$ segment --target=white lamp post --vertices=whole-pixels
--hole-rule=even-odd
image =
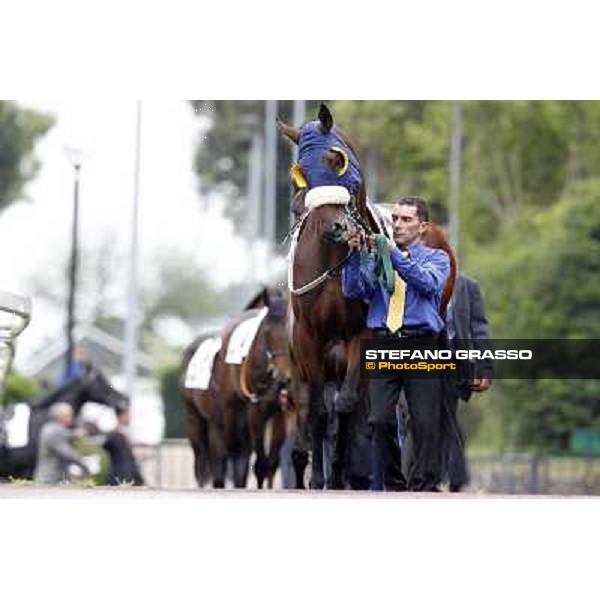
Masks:
[[[67,352],[65,370],[67,378],[71,371],[74,350],[73,331],[75,324],[75,301],[77,281],[78,259],[79,193],[80,170],[84,159],[84,154],[81,149],[73,147],[66,147],[65,151],[74,168],[74,182],[73,213],[71,239],[71,255],[69,271],[69,280],[67,314]]]

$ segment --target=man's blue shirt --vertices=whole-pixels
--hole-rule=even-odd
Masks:
[[[400,249],[396,248],[389,253],[393,267],[407,284],[403,327],[426,329],[436,333],[444,329],[444,323],[438,312],[443,289],[450,272],[450,259],[444,251],[428,248],[418,241],[408,248],[408,257],[404,258]],[[389,302],[389,295],[382,283],[374,278],[375,258],[369,255],[365,264],[361,267],[359,251],[355,251],[347,261],[342,271],[342,292],[347,299],[362,299],[369,302],[367,325],[370,329],[385,328]]]

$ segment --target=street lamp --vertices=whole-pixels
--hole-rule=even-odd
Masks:
[[[67,350],[65,370],[65,376],[69,377],[72,367],[74,350],[73,331],[75,324],[75,298],[77,279],[78,257],[78,237],[79,203],[79,191],[80,171],[84,158],[84,154],[82,150],[74,147],[67,147],[65,151],[74,168],[74,183],[73,214],[71,240],[71,254],[69,270],[69,279],[67,317]]]

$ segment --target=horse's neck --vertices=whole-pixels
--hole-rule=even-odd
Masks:
[[[254,391],[256,391],[256,386],[264,383],[265,377],[262,375],[267,371],[268,363],[266,352],[266,342],[264,333],[261,329],[257,334],[256,338],[246,359],[247,363],[246,376],[247,380],[246,383]]]

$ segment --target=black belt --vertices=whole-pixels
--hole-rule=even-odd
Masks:
[[[374,330],[377,337],[392,338],[418,338],[435,337],[439,334],[429,329],[425,328],[401,328],[398,332],[394,333],[385,328],[378,328]]]

